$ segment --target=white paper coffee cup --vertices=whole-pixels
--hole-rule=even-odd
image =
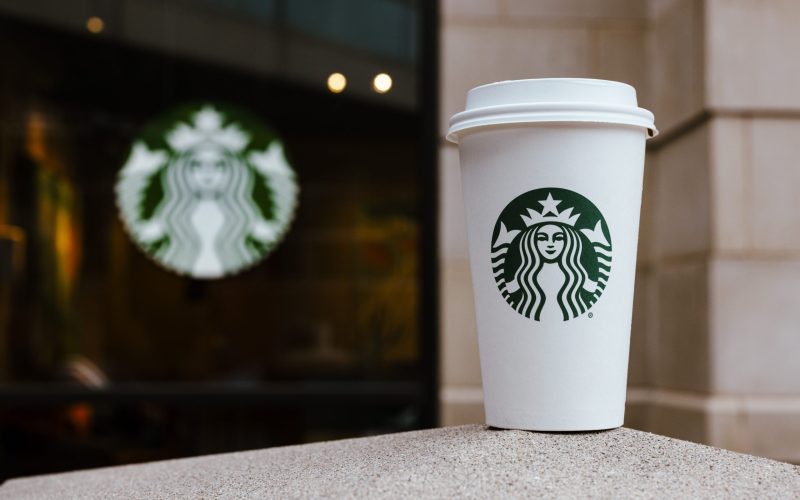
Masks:
[[[657,133],[651,112],[638,107],[634,88],[623,83],[586,79],[536,79],[500,82],[478,87],[468,93],[466,110],[452,117],[447,138],[459,145],[487,424],[502,428],[553,431],[600,430],[623,425],[645,143]]]

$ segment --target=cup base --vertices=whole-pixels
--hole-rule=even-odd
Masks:
[[[500,427],[487,424],[488,427],[492,430],[517,430],[529,432],[533,432],[551,434],[569,434],[582,433],[603,432],[613,430],[622,427],[621,425],[610,427],[606,427],[587,429],[561,430],[552,430],[536,429],[516,427]]]
[[[615,429],[623,426],[624,421],[604,422],[599,422],[595,424],[577,425],[561,425],[513,424],[497,422],[491,422],[487,420],[486,425],[494,429],[503,430],[518,430],[548,433],[564,433],[587,432],[597,432]]]

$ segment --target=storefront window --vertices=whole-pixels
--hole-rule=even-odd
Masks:
[[[425,427],[435,424],[435,314],[434,167],[435,77],[432,73],[434,9],[410,0],[345,1],[148,0],[19,2],[2,0],[0,8],[0,194],[0,469],[13,476]],[[119,183],[137,144],[146,144],[152,170],[146,185],[128,184],[141,224],[126,223]],[[171,198],[168,169],[181,162],[201,172],[194,178],[210,187]],[[273,136],[296,189],[263,170],[250,154],[270,154]],[[181,122],[192,129],[186,143],[169,142]],[[226,188],[241,163],[241,189]],[[226,208],[230,200],[246,208],[237,216]],[[231,225],[259,222],[248,231]],[[195,118],[227,137],[219,139]],[[152,139],[160,123],[164,137]],[[341,76],[331,88],[330,74]]]

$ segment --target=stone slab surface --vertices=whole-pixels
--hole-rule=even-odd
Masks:
[[[128,498],[284,498],[357,497],[472,498],[602,497],[613,498],[800,498],[800,467],[624,428],[604,432],[582,433],[540,433],[488,429],[484,426],[472,425],[337,441],[58,474],[11,480],[0,488],[0,499],[68,498],[105,499]]]

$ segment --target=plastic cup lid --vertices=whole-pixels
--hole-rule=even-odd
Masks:
[[[493,83],[474,88],[468,92],[465,111],[455,114],[450,120],[450,127],[447,134],[447,140],[458,143],[459,134],[479,128],[501,125],[544,122],[588,122],[630,125],[645,128],[650,139],[658,134],[652,112],[638,106],[635,88],[627,84],[606,80],[571,78],[549,78],[545,79],[512,80]]]

